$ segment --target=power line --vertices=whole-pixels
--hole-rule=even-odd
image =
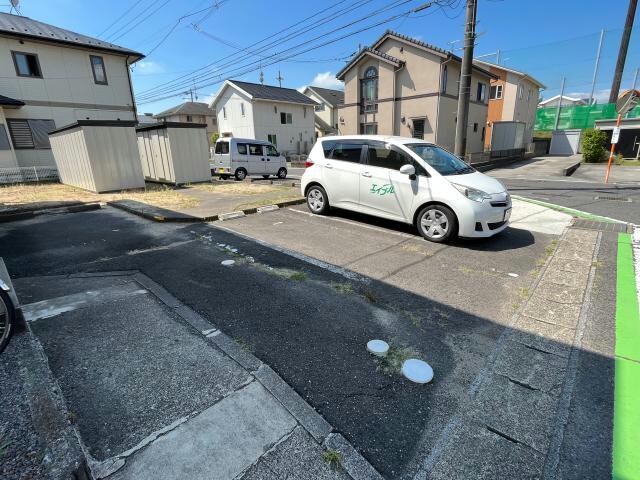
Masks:
[[[130,21],[128,22],[122,27],[108,37],[108,41],[113,42],[121,38],[127,34],[135,28],[142,23],[146,21],[170,2],[172,0],[166,0],[147,15],[142,18],[136,23],[132,26],[123,32],[116,36],[114,36],[133,22],[139,18],[135,17]]]
[[[130,12],[142,2],[144,0],[138,0],[128,9],[114,21],[96,36],[100,37],[110,29],[116,24]]]
[[[325,37],[331,34],[352,26],[390,9],[396,8],[401,5],[411,2],[412,0],[397,0],[390,5],[380,10],[368,14],[362,17],[305,41],[281,51],[261,58],[263,59],[271,59],[289,51],[291,51]],[[176,90],[180,88],[177,84],[163,89],[156,89],[151,93],[144,94],[139,96],[140,101],[145,101],[158,95],[162,95]],[[238,63],[234,61],[233,63],[228,63],[224,66],[220,67],[216,72],[203,74],[193,77],[201,81],[207,81],[215,76],[219,77],[223,74],[220,70],[224,72],[224,68]],[[271,44],[270,44],[256,51],[250,52],[254,55],[259,53]],[[283,41],[275,42],[271,42],[278,44],[286,43],[291,38],[288,38]],[[254,61],[239,68],[242,68],[258,62]],[[403,15],[411,13],[414,10],[410,10]],[[402,15],[394,17],[398,18]],[[277,59],[274,63],[277,63]]]
[[[262,63],[257,67],[251,65],[257,63],[254,62],[240,67],[227,73],[227,79],[232,72],[236,76],[241,76],[261,68],[261,67],[271,65],[287,59],[337,42],[344,39],[391,22],[403,16],[410,15],[413,11],[413,9],[407,11],[390,17],[375,23],[324,42],[310,47],[299,52],[294,52],[287,56],[275,59],[266,64]],[[138,102],[140,104],[144,104],[162,100],[175,97],[177,94],[170,94],[165,96],[151,97],[145,99]],[[200,84],[198,88],[203,88],[220,83],[225,80],[220,73],[218,80],[212,81],[208,83]]]
[[[279,31],[274,33],[251,45],[251,47],[254,47],[285,32],[318,15],[328,11],[345,2],[348,0],[340,0],[335,3],[306,17],[299,21]],[[232,57],[236,54],[234,52],[233,54],[227,55],[208,64],[193,70],[188,74],[180,76],[173,80],[165,82],[146,90],[139,92],[142,94],[156,90],[173,83],[175,83],[184,78],[188,77],[197,72],[209,68],[217,63]]]

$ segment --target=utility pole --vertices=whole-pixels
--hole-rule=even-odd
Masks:
[[[592,82],[592,86],[590,95],[589,100],[589,105],[593,104],[593,97],[595,89],[599,67],[602,47],[604,35],[604,29],[602,29],[600,35],[599,42],[597,50],[594,70]]]
[[[621,81],[626,59],[628,47],[632,31],[637,4],[637,0],[630,0],[624,29],[622,37],[618,56],[612,85],[609,98],[609,103],[615,103],[618,99]]]
[[[560,114],[562,103],[565,86],[565,77],[563,77],[561,86],[561,90],[560,94],[557,108],[556,113],[554,125],[554,131],[558,129]]]
[[[634,76],[634,79],[632,85],[632,89],[635,90],[637,86],[638,75],[639,73],[640,68],[636,68]]]
[[[279,83],[279,87],[282,88],[282,80],[284,80],[284,77],[281,76],[280,70],[278,70],[278,76],[276,77],[276,81],[277,79]]]
[[[477,0],[467,0],[465,22],[464,50],[461,68],[458,102],[455,144],[454,153],[459,156],[464,156],[466,151],[467,128],[470,98],[472,67],[474,45],[476,36],[475,31],[477,8]]]

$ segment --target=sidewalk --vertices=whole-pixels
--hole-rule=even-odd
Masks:
[[[133,272],[104,272],[99,274],[24,278],[16,281],[16,289],[21,293],[25,318],[44,351],[53,376],[48,383],[58,386],[64,398],[63,411],[50,413],[60,419],[56,437],[68,431],[67,418],[80,439],[79,445],[67,445],[62,452],[46,450],[54,462],[68,462],[59,469],[68,471],[70,462],[82,473],[80,449],[94,478],[125,479],[278,479],[293,475],[299,479],[351,479],[378,478],[376,471],[270,368],[146,276]],[[55,396],[56,387],[45,395]],[[19,337],[15,344],[26,345]],[[61,453],[70,452],[71,460]]]

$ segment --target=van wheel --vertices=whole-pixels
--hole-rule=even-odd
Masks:
[[[326,192],[323,188],[318,185],[314,185],[308,189],[306,197],[308,207],[312,213],[322,215],[327,213],[329,209],[329,203],[328,198]]]
[[[229,175],[220,175],[219,179],[220,178],[222,180],[227,180],[229,177]]]
[[[443,205],[429,205],[420,211],[416,220],[416,226],[420,234],[427,240],[439,243],[455,238],[457,234],[457,221],[453,212],[447,207]]]
[[[245,179],[247,175],[247,171],[243,168],[239,168],[235,171],[235,175],[234,175],[236,179],[237,180],[241,181]]]
[[[279,169],[277,173],[277,177],[280,179],[286,179],[288,173],[286,168],[283,167]]]
[[[269,175],[263,175],[261,176],[265,179],[267,179],[271,176]]]

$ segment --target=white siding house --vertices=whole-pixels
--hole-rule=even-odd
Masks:
[[[310,86],[305,88],[303,93],[319,104],[315,108],[315,121],[316,137],[320,136],[335,135],[339,134],[339,123],[338,106],[344,103],[344,92],[340,90],[328,89],[314,86]]]
[[[314,123],[314,110],[315,102],[296,90],[233,80],[227,80],[210,104],[216,112],[220,135],[230,135],[237,137],[271,141],[281,153],[290,154],[308,153],[312,147],[315,140]]]
[[[0,12],[0,91],[4,96],[0,103],[0,167],[11,166],[55,166],[47,132],[81,120],[114,120],[131,121],[136,120],[136,112],[129,73],[129,65],[143,58],[142,54],[93,38],[20,16]],[[9,140],[8,146],[1,142],[6,132]]]

